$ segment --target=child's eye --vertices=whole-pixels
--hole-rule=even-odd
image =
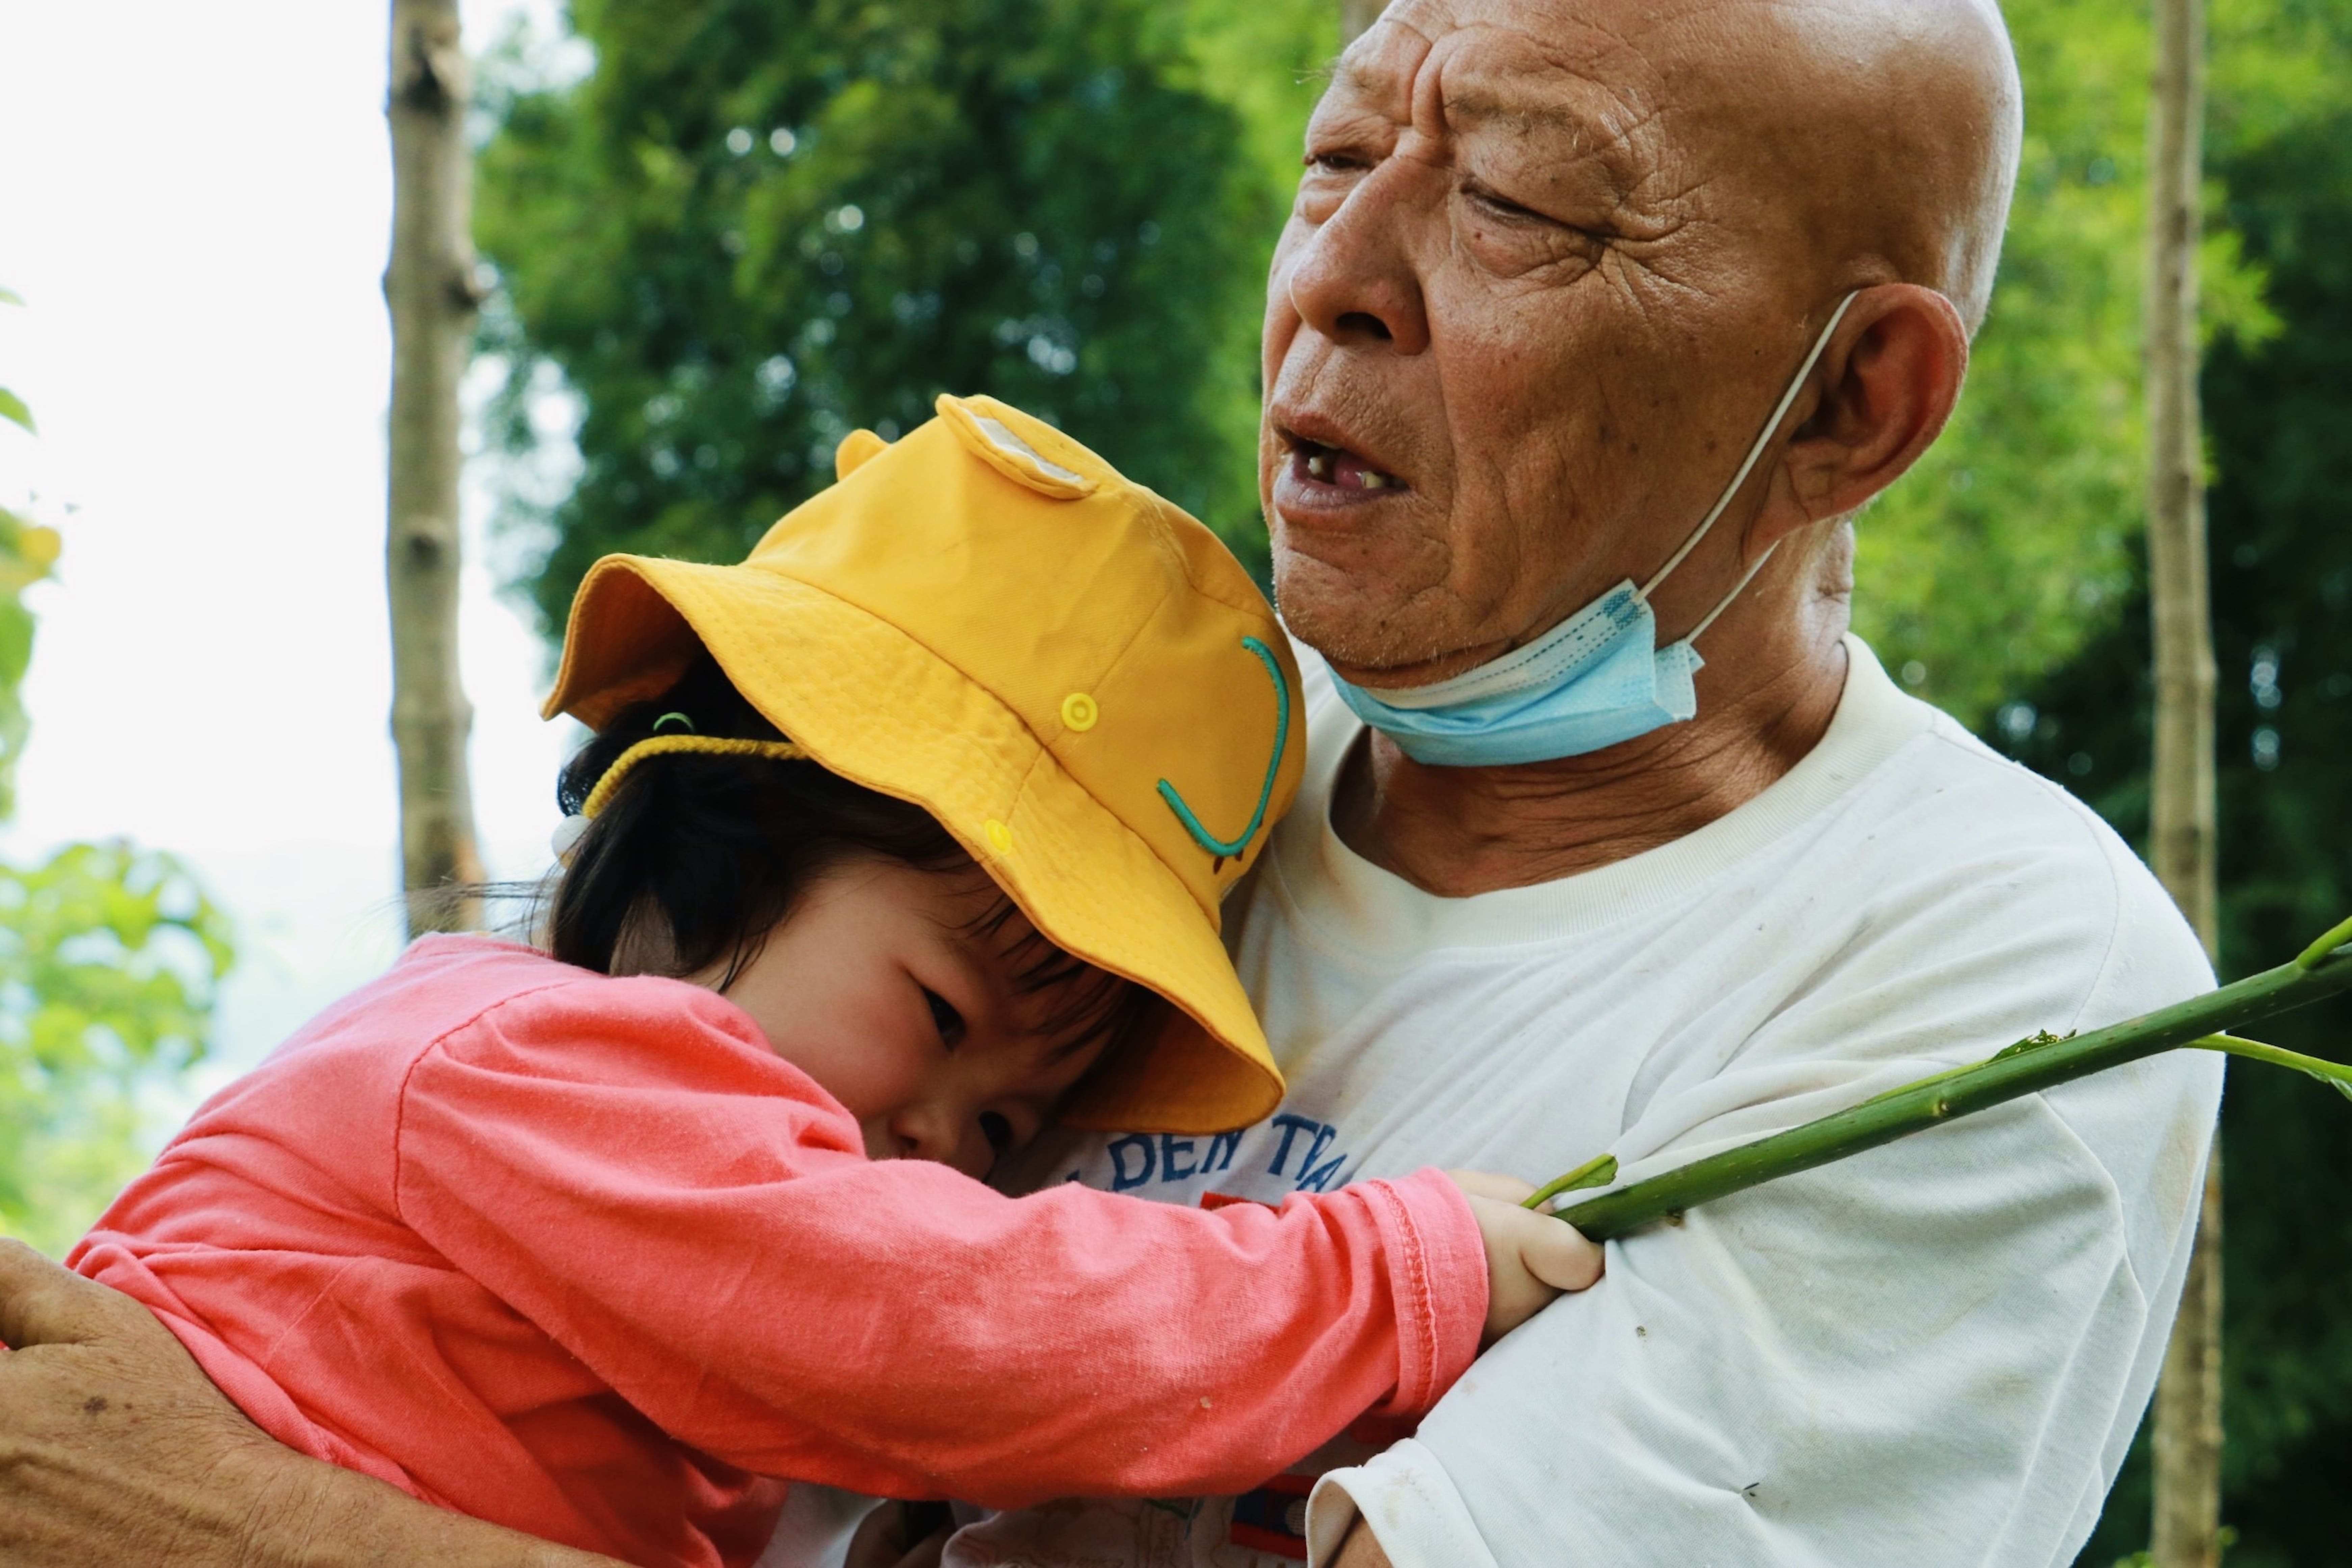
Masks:
[[[944,1047],[951,1051],[961,1042],[967,1031],[963,1017],[954,1005],[936,993],[925,988],[923,994]]]
[[[992,1152],[1000,1156],[1011,1147],[1013,1137],[1013,1129],[1007,1118],[992,1111],[980,1113],[978,1120],[980,1127]]]

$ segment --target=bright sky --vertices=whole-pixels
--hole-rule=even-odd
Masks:
[[[40,623],[26,697],[35,721],[16,821],[0,834],[0,851],[21,860],[70,838],[123,836],[185,856],[238,919],[245,952],[222,1006],[215,1086],[341,992],[376,972],[397,948],[394,790],[382,556],[388,334],[380,287],[391,206],[384,98],[387,5],[246,0],[226,9],[171,0],[0,0],[0,284],[24,296],[27,309],[0,308],[0,381],[26,397],[41,426],[37,441],[0,424],[0,504],[30,509],[66,537],[58,582],[34,590]],[[463,630],[477,814],[493,874],[531,876],[543,868],[563,733],[535,715],[547,668],[541,647],[480,565],[485,498],[474,493]],[[549,16],[552,0],[466,0],[467,41],[478,48],[516,12]]]

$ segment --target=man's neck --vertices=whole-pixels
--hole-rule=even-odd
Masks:
[[[1454,898],[1549,881],[1611,864],[1681,838],[1737,809],[1782,777],[1821,741],[1835,713],[1848,671],[1841,614],[1835,626],[1815,619],[1801,641],[1723,659],[1727,680],[1702,685],[1699,717],[1591,755],[1514,766],[1460,768],[1417,764],[1378,731],[1360,737],[1341,765],[1330,805],[1333,828],[1353,852],[1430,893]]]

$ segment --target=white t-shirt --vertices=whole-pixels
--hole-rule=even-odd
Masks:
[[[1606,1279],[1551,1307],[1483,1358],[1408,1440],[1327,1449],[1322,1486],[1291,1478],[1243,1500],[1071,1504],[1000,1516],[960,1536],[949,1563],[1265,1568],[1327,1552],[1360,1507],[1399,1568],[2066,1565],[2087,1535],[2152,1389],[2184,1267],[2222,1064],[2179,1052],[2026,1099],[1842,1163],[1708,1205],[1609,1245]],[[1864,644],[1850,638],[1851,673],[1835,719],[1817,749],[1758,798],[1695,834],[1630,859],[1550,883],[1456,900],[1428,895],[1352,854],[1328,826],[1333,777],[1362,730],[1308,657],[1309,760],[1300,796],[1253,884],[1229,910],[1240,967],[1290,1085],[1280,1113],[1236,1135],[1095,1138],[1062,1168],[1089,1184],[1171,1202],[1265,1199],[1433,1164],[1500,1170],[1537,1182],[1612,1151],[1626,1182],[1791,1126],[2035,1033],[2094,1027],[2183,998],[2211,984],[2200,950],[2159,886],[2108,827],[2061,789],[1990,752],[1948,718],[1896,690]]]

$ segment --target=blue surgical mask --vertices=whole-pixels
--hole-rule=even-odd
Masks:
[[[1700,543],[1734,499],[1776,434],[1853,299],[1850,293],[1826,324],[1738,469],[1705,519],[1646,584],[1625,580],[1535,641],[1446,681],[1414,689],[1374,689],[1334,679],[1342,699],[1367,724],[1386,733],[1415,762],[1443,766],[1498,766],[1587,754],[1696,715],[1694,676],[1705,662],[1693,646],[1769,559],[1769,550],[1684,638],[1660,648],[1650,596]]]

